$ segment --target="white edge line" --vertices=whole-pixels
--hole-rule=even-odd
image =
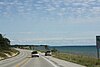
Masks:
[[[51,61],[46,58],[42,56],[41,57],[50,63],[55,67],[59,67]]]

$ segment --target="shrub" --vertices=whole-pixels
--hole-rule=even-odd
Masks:
[[[0,52],[0,57],[6,58],[7,57],[4,53]]]

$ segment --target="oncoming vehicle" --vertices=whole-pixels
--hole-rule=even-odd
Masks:
[[[37,51],[32,51],[31,53],[31,57],[39,57],[39,55]]]
[[[52,55],[51,51],[46,51],[45,54],[45,56],[51,56]]]

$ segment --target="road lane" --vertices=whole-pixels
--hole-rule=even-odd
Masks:
[[[40,54],[40,57],[35,57],[31,58],[31,51],[29,50],[20,50],[19,48],[20,54],[18,56],[4,60],[0,61],[0,67],[86,67],[84,66],[83,66],[73,63],[58,59],[57,59],[53,57],[47,56],[45,58],[44,54],[42,54],[44,55]]]
[[[30,60],[21,67],[55,67],[53,65],[46,60],[40,56],[41,57],[30,58]]]
[[[21,62],[26,58],[29,56],[30,52],[31,51],[25,50],[20,50],[19,48],[20,54],[18,56],[11,58],[0,61],[0,67],[15,67],[15,65]]]
[[[31,51],[29,50],[23,50],[19,49],[20,53],[18,56],[11,58],[0,61],[0,67],[54,67],[51,63],[44,59],[42,56],[38,57],[31,58]]]

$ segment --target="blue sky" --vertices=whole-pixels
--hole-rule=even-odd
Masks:
[[[2,35],[6,34],[5,37],[7,37],[11,40],[11,44],[41,44],[58,45],[95,45],[95,37],[100,34],[100,0],[0,0],[0,33],[4,34]]]

